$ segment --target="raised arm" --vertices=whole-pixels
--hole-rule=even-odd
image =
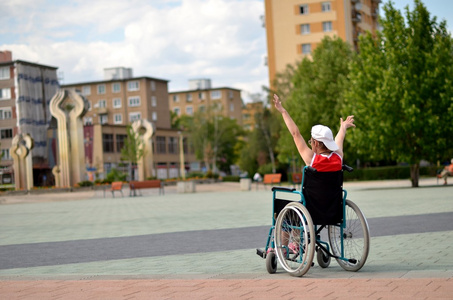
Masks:
[[[343,157],[343,145],[347,129],[351,127],[356,127],[354,123],[354,116],[352,115],[347,117],[344,121],[342,120],[344,119],[340,118],[340,128],[335,138],[335,141],[339,148],[340,149],[336,151]]]
[[[283,107],[279,98],[275,93],[273,100],[275,107],[282,115],[284,121],[286,125],[294,140],[296,146],[302,158],[307,166],[309,166],[313,157],[314,153],[307,145],[297,126],[287,111]]]

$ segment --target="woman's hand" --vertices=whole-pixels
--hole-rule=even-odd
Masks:
[[[283,107],[279,98],[275,93],[274,96],[273,101],[276,109],[281,113],[284,113],[282,112],[286,111]]]
[[[351,127],[356,127],[356,125],[354,123],[354,115],[350,115],[352,116],[348,116],[344,122],[342,118],[340,118],[340,123],[342,128],[344,126],[345,129],[347,129]]]

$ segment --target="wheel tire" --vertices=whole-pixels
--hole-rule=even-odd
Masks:
[[[275,252],[271,251],[273,252],[269,252],[266,257],[266,268],[269,274],[273,274],[276,272],[277,268],[277,258],[275,254]]]
[[[357,205],[350,200],[346,200],[345,216],[346,222],[346,227],[343,231],[343,237],[341,235],[340,226],[329,226],[328,229],[329,242],[330,242],[333,254],[341,257],[341,239],[343,238],[344,250],[344,258],[349,260],[353,259],[356,262],[347,261],[340,259],[336,259],[340,266],[347,271],[357,271],[361,269],[365,263],[367,259],[369,251],[370,243],[369,229],[367,221],[365,217]]]
[[[300,202],[291,202],[285,206],[276,219],[275,232],[275,249],[278,260],[281,266],[292,276],[302,276],[308,271],[312,264],[313,260],[316,242],[314,227],[311,217],[307,209]],[[291,242],[296,246],[298,252],[290,251],[288,247]]]
[[[318,248],[317,253],[317,261],[319,266],[323,268],[327,268],[330,264],[331,260],[331,257],[326,254],[321,248]]]

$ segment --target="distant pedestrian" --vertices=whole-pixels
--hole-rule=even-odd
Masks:
[[[447,185],[447,177],[449,176],[453,176],[453,157],[451,160],[451,164],[447,166],[445,166],[443,170],[441,172],[439,176],[439,178],[443,178],[444,180],[444,185]]]

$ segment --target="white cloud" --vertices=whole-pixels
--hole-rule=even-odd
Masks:
[[[103,68],[119,66],[132,67],[136,76],[149,76],[170,80],[170,90],[188,89],[188,78],[211,78],[214,86],[228,86],[247,89],[253,93],[260,92],[261,85],[267,83],[267,69],[263,64],[263,56],[266,52],[265,31],[261,26],[260,15],[264,15],[264,4],[262,0],[134,0],[130,1],[114,0],[91,1],[93,0],[53,1],[9,0],[0,5],[0,9],[10,12],[16,11],[7,18],[8,27],[15,28],[8,32],[0,30],[0,39],[9,42],[0,46],[0,50],[11,50],[15,59],[27,60],[59,67],[64,73],[64,83],[83,82],[103,79]]]

